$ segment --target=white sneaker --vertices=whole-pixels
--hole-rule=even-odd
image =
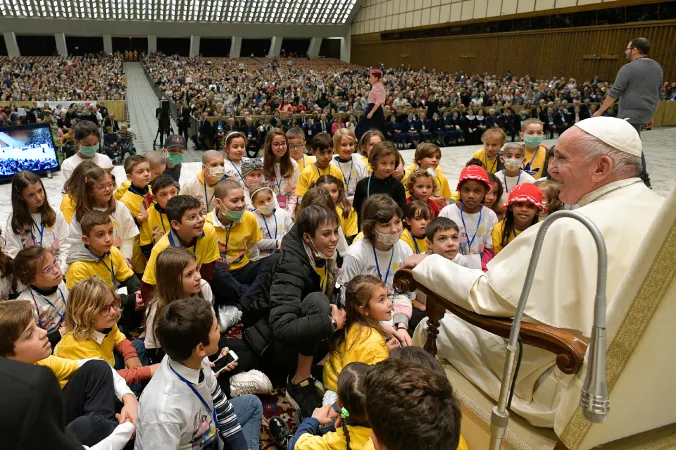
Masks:
[[[238,310],[235,306],[223,305],[218,308],[218,321],[221,328],[221,332],[224,333],[230,328],[238,323],[242,316],[242,312]]]
[[[257,370],[252,370],[234,375],[230,379],[230,389],[232,398],[247,394],[264,394],[268,395],[271,394],[273,387],[271,382],[265,374]]]

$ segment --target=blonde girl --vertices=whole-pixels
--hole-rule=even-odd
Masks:
[[[353,131],[348,128],[339,128],[333,136],[333,150],[336,155],[330,162],[341,170],[345,182],[347,197],[350,202],[353,200],[357,184],[361,180],[368,177],[369,172],[360,155],[355,153],[356,137]]]

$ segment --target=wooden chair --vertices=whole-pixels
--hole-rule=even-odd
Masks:
[[[610,394],[611,411],[605,424],[593,424],[585,420],[578,406],[586,369],[585,356],[587,344],[566,331],[544,325],[522,322],[521,337],[524,343],[556,354],[556,364],[562,372],[574,376],[560,404],[554,429],[534,427],[512,412],[503,449],[540,449],[573,450],[597,448],[620,449],[676,449],[676,391],[673,380],[676,369],[676,353],[673,348],[676,337],[676,188],[671,192],[650,231],[643,241],[643,252],[635,261],[618,291],[616,301],[619,306],[611,314],[623,314],[607,322],[621,325],[608,329],[607,375]],[[424,349],[436,356],[437,350],[436,342],[441,320],[447,310],[466,322],[504,338],[509,336],[512,320],[483,316],[459,307],[416,281],[412,270],[399,270],[394,277],[395,290],[402,292],[418,289],[427,294],[426,309],[428,328]],[[460,402],[463,415],[462,433],[471,450],[488,448],[490,433],[490,413],[495,402],[471,383],[447,361],[440,360]]]

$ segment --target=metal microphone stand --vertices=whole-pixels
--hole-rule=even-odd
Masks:
[[[498,404],[492,409],[490,450],[500,450],[509,420],[509,413],[506,408],[512,381],[517,345],[521,322],[533,281],[535,272],[546,233],[554,221],[566,217],[579,221],[589,230],[595,242],[598,256],[597,283],[595,298],[593,327],[588,348],[589,355],[586,377],[581,393],[580,404],[584,416],[593,423],[601,423],[606,419],[609,412],[609,403],[606,376],[606,295],[607,273],[607,254],[604,240],[600,232],[593,222],[580,213],[565,210],[557,212],[547,217],[538,231],[523,287],[514,317],[507,346],[507,352]]]

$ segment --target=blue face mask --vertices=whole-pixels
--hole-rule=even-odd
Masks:
[[[97,143],[96,145],[90,146],[80,145],[79,148],[79,152],[88,157],[93,157],[99,149],[99,144]]]

